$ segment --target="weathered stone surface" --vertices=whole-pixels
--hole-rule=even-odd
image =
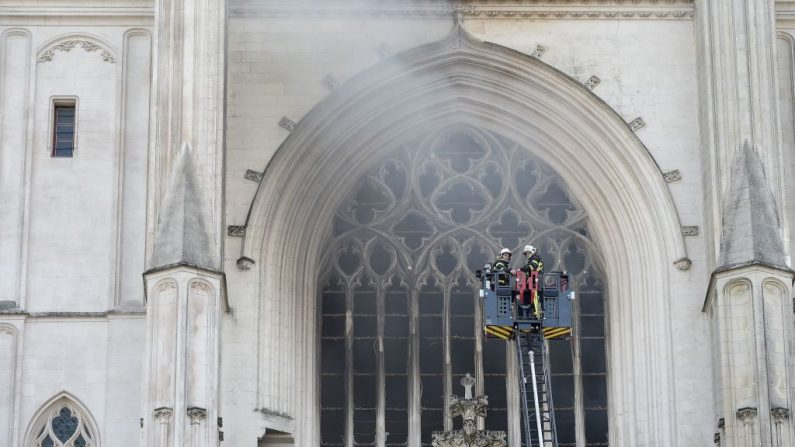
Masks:
[[[782,267],[786,266],[786,257],[781,236],[781,224],[774,198],[766,177],[760,158],[749,143],[745,143],[732,164],[731,181],[724,205],[723,213],[720,263],[722,268],[753,261]]]
[[[204,198],[189,146],[186,142],[180,152],[173,172],[170,186],[166,194],[157,231],[152,255],[149,265],[150,269],[183,263],[204,268],[216,270],[220,268],[220,263],[213,249],[212,237],[208,229],[208,217],[207,203]]]

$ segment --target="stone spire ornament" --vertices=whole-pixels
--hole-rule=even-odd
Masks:
[[[462,417],[462,429],[445,432],[434,432],[432,446],[437,447],[506,447],[506,433],[502,431],[477,430],[477,417],[486,417],[488,402],[487,396],[473,397],[472,389],[476,382],[468,372],[460,383],[465,389],[465,395],[463,399],[455,395],[451,396],[450,410],[452,418]]]
[[[786,256],[781,235],[780,221],[774,197],[765,174],[761,159],[749,142],[745,141],[732,166],[730,185],[724,204],[723,227],[720,257],[721,271],[744,264],[757,263],[786,269]]]

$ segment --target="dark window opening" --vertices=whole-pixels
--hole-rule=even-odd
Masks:
[[[52,157],[64,157],[68,158],[73,157],[75,146],[75,135],[76,113],[75,102],[67,103],[55,104],[54,109],[53,124],[52,147]]]

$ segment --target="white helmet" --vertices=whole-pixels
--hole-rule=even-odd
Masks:
[[[500,252],[500,255],[506,254],[506,253],[510,255],[512,254],[510,249],[506,248],[502,248]]]
[[[525,245],[524,250],[523,248],[523,253],[528,253],[535,254],[537,251],[536,247],[535,247],[531,245]]]

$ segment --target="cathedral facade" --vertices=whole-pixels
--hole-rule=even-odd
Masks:
[[[573,337],[548,343],[559,446],[795,446],[795,339],[791,232],[795,223],[795,34],[795,2],[784,0],[37,0],[8,0],[0,4],[0,402],[0,447],[213,446],[431,446],[434,432],[452,429],[451,404],[468,374],[476,396],[488,395],[489,411],[477,428],[506,431],[508,446],[522,446],[518,369],[511,342],[485,337],[475,271],[508,247],[518,267],[524,244],[536,245],[548,270],[567,271],[575,295]]]

